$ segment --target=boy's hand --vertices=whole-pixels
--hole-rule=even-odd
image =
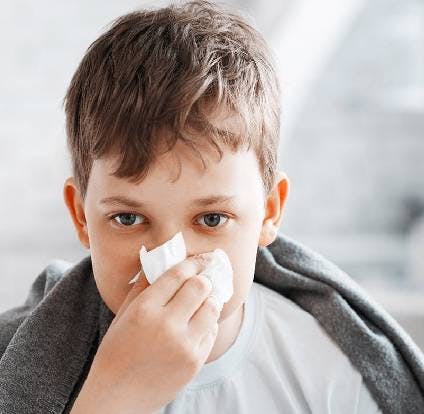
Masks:
[[[143,274],[131,289],[100,344],[87,378],[72,410],[72,414],[80,413],[151,413],[175,399],[178,392],[197,374],[209,355],[216,338],[220,313],[211,300],[207,298],[211,290],[210,282],[198,274],[204,270],[208,254],[188,258],[171,268],[149,286]]]

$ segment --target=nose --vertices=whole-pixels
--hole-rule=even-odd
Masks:
[[[183,234],[183,240],[184,238],[184,233],[179,229],[171,229],[173,230],[162,231],[158,232],[150,237],[148,243],[144,244],[146,245],[147,252],[148,251],[155,249],[155,248],[164,244],[171,239],[179,232],[181,231]]]
[[[195,240],[195,238],[188,232],[180,228],[161,232],[151,239],[148,245],[145,244],[147,251],[149,251],[165,243],[171,239],[179,232],[181,232],[185,245],[186,249],[187,257],[193,256],[198,254],[206,252],[206,249],[204,252],[199,245],[199,240]]]

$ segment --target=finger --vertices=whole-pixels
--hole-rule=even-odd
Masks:
[[[188,324],[188,335],[192,338],[194,342],[200,345],[201,341],[210,330],[215,328],[218,323],[219,318],[221,313],[213,298],[209,297],[204,300],[202,304],[189,321]]]
[[[112,322],[112,324],[117,322],[128,307],[140,293],[146,289],[150,285],[142,269],[140,271],[140,276],[138,280],[134,283],[133,283],[128,292],[126,297],[120,307],[115,317]]]
[[[217,322],[211,329],[212,330],[207,331],[202,338],[199,344],[198,351],[199,359],[202,363],[203,365],[206,360],[207,360],[216,341],[217,336],[219,329]]]
[[[188,323],[192,316],[199,308],[212,290],[212,284],[208,278],[202,275],[196,275],[185,282],[175,295],[169,302],[166,307],[171,317],[177,320],[181,323]]]
[[[162,275],[145,291],[144,298],[147,301],[154,300],[154,303],[158,306],[166,306],[169,301],[173,298],[176,293],[183,285],[187,280],[203,271],[205,267],[205,260],[198,256],[192,256],[187,258],[169,269]]]

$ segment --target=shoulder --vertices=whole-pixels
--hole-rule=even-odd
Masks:
[[[259,296],[262,306],[263,318],[263,340],[269,342],[262,345],[268,347],[271,340],[274,354],[274,366],[285,367],[279,375],[287,377],[292,385],[294,394],[298,394],[314,412],[326,412],[330,407],[332,412],[357,413],[365,412],[378,413],[378,407],[369,392],[363,380],[362,376],[347,357],[314,317],[290,299],[263,285],[255,283],[255,287]]]
[[[59,281],[74,264],[63,260],[56,259],[51,261],[33,281],[30,288],[24,303],[8,310],[0,314],[0,359],[3,354],[12,337],[22,323],[42,301]]]

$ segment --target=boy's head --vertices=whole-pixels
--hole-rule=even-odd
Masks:
[[[288,190],[288,178],[276,169],[279,134],[279,92],[278,81],[262,37],[242,18],[208,2],[197,1],[163,9],[138,11],[122,16],[90,46],[73,77],[65,98],[66,125],[73,175],[65,181],[64,196],[81,243],[90,250],[96,284],[105,303],[115,314],[130,289],[128,282],[139,270],[139,250],[142,244],[149,250],[165,242],[179,231],[183,233],[189,255],[210,251],[220,246],[228,255],[234,268],[234,295],[223,309],[220,320],[224,320],[244,302],[252,282],[258,245],[267,245],[275,240]],[[226,201],[217,197],[230,197]]]

